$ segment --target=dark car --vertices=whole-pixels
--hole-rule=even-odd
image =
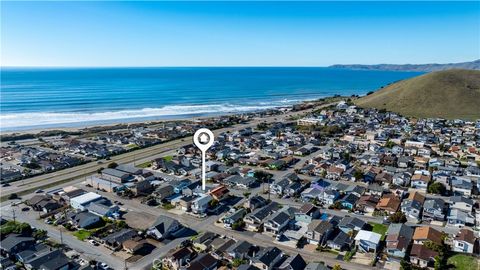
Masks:
[[[21,211],[25,211],[23,212],[28,211],[31,209],[29,207],[25,207],[21,209]]]

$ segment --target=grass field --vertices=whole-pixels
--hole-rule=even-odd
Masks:
[[[378,233],[382,235],[381,240],[384,240],[386,231],[387,231],[388,227],[386,225],[377,223],[369,222],[369,223],[372,227],[372,231],[376,233]]]
[[[480,265],[478,259],[474,257],[463,254],[457,254],[455,255],[454,255],[448,259],[448,264],[451,265],[455,266],[455,269],[460,270],[478,270]]]
[[[146,168],[151,167],[152,163],[152,161],[148,161],[137,165],[135,166],[141,168]]]
[[[91,232],[86,230],[79,230],[73,233],[73,235],[78,239],[82,241],[86,240],[87,238],[91,236]]]
[[[399,113],[406,116],[417,117],[438,117],[450,119],[476,119],[480,117],[480,110],[478,104],[480,97],[480,71],[472,70],[449,70],[445,71],[433,72],[409,79],[393,83],[374,93],[363,97],[354,101],[357,106],[364,107],[371,107]]]

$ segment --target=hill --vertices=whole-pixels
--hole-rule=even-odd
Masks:
[[[480,119],[480,71],[470,70],[448,70],[429,73],[416,77],[394,83],[374,93],[361,98],[355,101],[356,105],[363,107],[373,107],[399,113],[406,116],[419,117],[437,117],[449,119]]]
[[[344,65],[335,65],[329,66],[332,68],[357,69],[358,70],[378,70],[401,71],[409,71],[428,72],[445,70],[454,69],[461,69],[480,70],[480,59],[470,62],[455,63],[439,64],[406,64],[402,65],[392,64],[365,65],[358,64]]]

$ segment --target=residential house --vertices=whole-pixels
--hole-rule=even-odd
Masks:
[[[430,221],[434,220],[439,221],[444,221],[445,219],[445,203],[442,199],[438,198],[429,198],[431,199],[426,199],[423,206],[423,214],[422,219],[426,221]]]
[[[317,193],[319,194],[314,197],[317,198],[318,198],[319,202],[323,204],[323,205],[327,207],[334,204],[340,196],[340,193],[336,190],[331,189],[327,189],[323,191],[319,191],[318,189],[314,189],[315,193]]]
[[[467,198],[463,196],[453,196],[449,198],[449,205],[450,209],[456,209],[467,212],[471,213],[473,209],[474,201],[471,199]]]
[[[301,206],[299,210],[299,211],[295,213],[295,221],[300,222],[310,223],[313,219],[315,219],[319,218],[320,214],[320,212],[318,208],[312,204],[307,203]]]
[[[212,196],[208,195],[203,195],[194,199],[191,204],[191,209],[193,213],[198,214],[202,214],[206,212],[208,208],[210,201],[213,199]]]
[[[461,177],[453,176],[450,181],[453,193],[457,195],[468,197],[472,195],[472,191],[473,185],[471,179]]]
[[[438,252],[429,249],[425,246],[420,244],[414,244],[412,247],[410,254],[410,262],[414,265],[424,268],[427,267],[432,266],[435,260],[435,257],[438,256]]]
[[[89,192],[70,199],[70,204],[73,208],[81,211],[86,210],[87,205],[95,201],[99,200],[103,198],[101,195],[91,192]]]
[[[112,204],[110,200],[106,199],[102,199],[102,200],[95,201],[91,203],[87,206],[87,210],[92,213],[98,215],[102,217],[118,217],[120,209],[118,205]]]
[[[169,239],[172,235],[172,234],[182,228],[182,225],[176,220],[167,216],[160,215],[157,219],[153,225],[147,230],[147,235],[149,235],[153,237],[158,240]]]
[[[290,215],[288,214],[284,211],[279,211],[279,212],[272,214],[272,216],[265,221],[264,226],[264,231],[276,235],[278,235],[284,231],[288,225],[290,220]]]
[[[458,209],[452,208],[454,209],[450,209],[447,217],[447,221],[448,225],[459,227],[461,228],[465,226],[473,226],[475,222],[475,218],[471,212],[466,212]]]
[[[373,213],[379,201],[379,198],[373,195],[362,195],[357,203],[356,209],[363,212],[368,213]]]
[[[191,249],[187,247],[183,247],[174,251],[169,255],[167,256],[162,260],[164,265],[169,269],[178,270],[185,266],[194,258],[195,254],[195,252]]]
[[[348,234],[352,232],[353,231],[358,231],[362,230],[366,226],[366,222],[358,218],[350,216],[345,216],[340,222],[337,227],[342,231]]]
[[[401,205],[401,211],[409,218],[415,219],[417,221],[421,220],[421,216],[423,204],[425,200],[425,196],[424,196],[418,192],[414,192],[410,193],[409,197],[402,202]]]
[[[264,206],[268,203],[266,199],[258,195],[256,195],[247,199],[244,204],[244,207],[251,210],[252,211],[256,209],[260,208]]]
[[[187,268],[185,269],[190,270],[213,270],[217,269],[217,265],[218,263],[217,259],[210,254],[208,253],[200,253],[202,254],[198,254],[196,258],[190,262]]]
[[[275,212],[279,209],[279,205],[275,202],[272,202],[267,205],[261,208],[254,210],[253,212],[248,214],[244,217],[244,221],[246,225],[246,229],[250,231],[253,231],[257,232],[263,228],[264,221],[267,217]]]
[[[279,262],[283,256],[283,252],[279,249],[276,247],[269,247],[262,249],[252,260],[252,265],[259,268],[260,269],[266,270],[270,270],[274,268]]]
[[[254,254],[257,249],[255,246],[250,243],[246,241],[238,241],[227,249],[226,253],[227,253],[229,258],[234,259],[244,259],[249,258]]]
[[[233,224],[238,222],[243,219],[247,212],[244,208],[238,208],[240,209],[233,211],[235,212],[230,212],[228,213],[221,219],[223,223],[225,228],[232,228],[232,226]]]
[[[102,218],[98,215],[91,213],[87,211],[81,211],[83,212],[73,213],[69,216],[69,218],[72,224],[73,225],[78,228],[91,228],[100,223]]]
[[[422,173],[416,173],[412,176],[410,184],[411,187],[414,188],[418,189],[426,193],[428,185],[431,179],[431,177],[429,173],[428,172],[424,173],[423,174],[423,170]]]
[[[416,227],[412,238],[415,244],[423,245],[425,242],[430,241],[441,245],[443,242],[442,237],[442,233],[439,231],[428,226],[418,226],[420,227]]]
[[[10,234],[2,240],[0,242],[0,250],[8,254],[13,255],[19,252],[27,249],[32,246],[35,242],[35,239],[31,237],[27,237],[17,234]]]
[[[377,253],[377,249],[378,249],[381,237],[381,235],[377,233],[369,231],[364,230],[360,230],[355,237],[356,244],[357,248],[358,251],[363,252],[370,252]]]
[[[385,213],[392,214],[396,212],[397,212],[399,208],[401,203],[399,198],[393,194],[385,194],[379,201],[376,207],[377,210],[387,212]]]
[[[108,235],[102,239],[103,243],[109,248],[113,250],[118,250],[122,248],[124,242],[133,238],[139,234],[135,231],[131,229],[126,229],[126,228]]]
[[[330,222],[323,220],[313,220],[312,222],[308,224],[308,228],[306,233],[305,236],[310,244],[320,245],[324,245],[334,230],[334,226]]]
[[[414,230],[413,228],[407,225],[400,223],[390,224],[388,229],[386,233],[386,239],[385,237],[386,245],[386,251],[388,255],[399,258],[404,258],[413,236]]]
[[[346,195],[340,200],[340,201],[343,208],[351,210],[354,209],[360,197],[354,194],[355,193],[351,193]]]
[[[288,257],[278,268],[278,270],[304,270],[307,264],[306,263],[302,256],[298,254],[296,254],[296,255]]]
[[[327,240],[327,246],[334,250],[341,251],[346,250],[350,250],[351,247],[354,241],[350,235],[340,230],[339,229],[338,233],[334,234],[333,238],[329,240]]]
[[[229,190],[225,186],[221,185],[209,191],[209,193],[213,198],[214,199],[218,201],[221,201],[229,197]]]
[[[472,230],[466,229],[464,228],[459,231],[453,240],[453,251],[458,252],[473,254],[474,248],[477,240]]]

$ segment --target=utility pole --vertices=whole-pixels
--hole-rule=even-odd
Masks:
[[[64,245],[63,242],[63,233],[61,228],[59,226],[60,235],[60,239],[62,248],[62,250]]]
[[[124,261],[124,270],[127,270],[128,269],[127,264],[127,262],[125,258]]]
[[[15,210],[12,204],[12,215],[14,223],[16,223],[16,219]]]

